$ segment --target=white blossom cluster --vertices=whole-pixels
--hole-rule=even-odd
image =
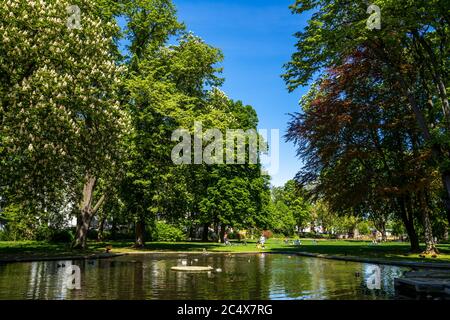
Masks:
[[[112,38],[119,28],[113,21],[103,21],[95,15],[95,0],[5,0],[0,7],[0,74],[2,81],[0,88],[1,135],[5,144],[11,155],[10,170],[23,171],[23,176],[31,180],[48,177],[52,171],[55,179],[65,179],[81,167],[91,166],[94,171],[105,167],[117,157],[122,137],[130,128],[130,120],[118,102],[117,89],[120,84],[124,68],[116,65],[112,55]],[[67,17],[66,6],[76,4],[81,8],[83,29],[70,29],[66,27]]]

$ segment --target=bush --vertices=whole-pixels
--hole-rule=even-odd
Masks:
[[[50,238],[50,242],[61,243],[70,243],[74,240],[75,236],[75,228],[67,228],[69,229],[57,230],[53,230],[53,231]]]
[[[116,232],[115,234],[111,231],[104,231],[104,240],[123,241],[134,241],[135,239],[135,234],[131,232],[124,232],[126,231],[120,232]]]
[[[0,240],[5,241],[34,240],[41,241],[70,242],[73,238],[69,229],[60,228],[55,225],[49,225],[49,223],[46,215],[38,212],[35,212],[28,208],[16,204],[12,204],[3,209],[1,217],[2,229],[0,232]],[[42,219],[38,219],[40,215]]]
[[[238,233],[234,231],[235,232],[228,232],[227,235],[228,239],[232,239],[234,240],[239,238],[239,237]]]
[[[10,205],[2,210],[2,220],[5,224],[2,233],[2,240],[8,241],[29,240],[34,240],[36,236],[36,230],[39,225],[39,222],[36,216],[24,209],[18,205]]]
[[[160,221],[158,222],[157,222],[154,230],[152,235],[152,239],[155,241],[170,242],[175,242],[185,240],[185,235],[183,231],[176,227],[165,222]]]
[[[328,233],[330,234],[326,234],[326,239],[330,239],[334,240],[338,239],[338,238],[337,234]]]
[[[37,227],[35,232],[34,239],[38,241],[50,241],[55,230],[52,230],[49,226],[45,225],[41,225]]]
[[[96,229],[92,229],[92,228],[88,230],[88,233],[87,238],[90,240],[97,240],[98,238],[98,230]]]
[[[269,239],[273,237],[273,235],[272,231],[268,230],[264,230],[262,233],[266,239]]]
[[[358,222],[357,228],[361,236],[362,235],[369,235],[371,232],[369,224],[366,222],[360,222],[359,224]]]

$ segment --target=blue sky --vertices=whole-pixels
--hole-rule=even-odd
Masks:
[[[187,29],[199,36],[209,44],[219,48],[223,51],[225,58],[223,65],[225,81],[223,89],[230,98],[237,100],[241,100],[246,104],[252,105],[257,111],[262,129],[279,129],[282,137],[286,131],[289,114],[299,110],[298,102],[302,95],[306,93],[306,89],[300,89],[293,93],[288,93],[280,76],[283,72],[283,64],[289,61],[291,55],[295,49],[295,39],[293,34],[306,26],[307,16],[292,15],[288,7],[294,0],[173,0],[178,10],[179,19],[186,23]],[[301,166],[301,162],[296,158],[294,146],[280,138],[280,168],[278,174],[272,176],[272,184],[276,186],[283,185],[287,180],[292,179]]]

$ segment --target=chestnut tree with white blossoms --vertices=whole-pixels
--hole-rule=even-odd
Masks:
[[[117,64],[115,37],[119,31],[113,16],[101,7],[106,2],[101,0],[3,0],[0,8],[0,198],[11,197],[15,200],[45,212],[51,204],[66,203],[59,210],[70,208],[77,216],[77,226],[74,247],[85,248],[88,230],[92,219],[102,204],[119,171],[123,150],[123,138],[130,130],[128,117],[118,100],[118,96],[125,69]]]

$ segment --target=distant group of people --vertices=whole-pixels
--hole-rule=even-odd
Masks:
[[[292,241],[292,245],[296,245],[297,246],[301,245],[301,241],[298,239]],[[288,238],[286,237],[284,241],[284,243],[285,245],[289,245],[290,242]]]
[[[266,238],[263,233],[261,235],[257,243],[257,247],[260,248],[264,249],[265,248]],[[230,246],[233,244],[229,241],[228,234],[229,233],[225,233],[223,242],[225,246]],[[243,244],[246,245],[248,245],[244,237],[243,242]]]
[[[246,236],[246,231],[240,231],[237,233],[235,233],[235,237],[236,235],[238,239],[241,244],[246,245],[247,245]],[[226,232],[225,232],[223,241],[224,245],[228,246],[232,246],[233,244],[230,240],[229,242],[228,234],[230,233]]]
[[[267,239],[264,234],[261,234],[261,235],[258,240],[256,246],[260,249],[265,249],[265,244],[267,240]],[[300,239],[298,239],[292,240],[292,242],[286,237],[284,241],[284,244],[287,245],[291,244],[295,246],[299,246],[303,244],[302,243]],[[224,236],[224,242],[223,240],[224,245],[229,246],[233,245],[232,244],[229,240],[228,235],[226,232]],[[314,245],[318,245],[318,241],[315,239],[312,240]]]
[[[302,243],[300,239],[296,239],[291,242],[292,245],[298,246],[302,245]],[[289,239],[286,237],[284,241],[285,246],[286,245],[289,245],[290,243]],[[314,245],[318,245],[318,241],[315,239],[312,240],[312,241]]]
[[[267,240],[267,239],[264,234],[261,234],[258,241],[257,242],[256,247],[260,249],[265,249],[265,244]],[[295,246],[299,246],[303,244],[302,243],[300,239],[296,239],[291,241],[286,237],[284,240],[284,244],[287,245],[291,244]],[[225,233],[224,238],[224,242],[223,240],[224,245],[228,246],[232,246],[232,244],[229,240],[228,235],[228,233]],[[314,238],[312,241],[314,245],[318,245],[318,241]],[[247,243],[244,240],[245,244]]]

